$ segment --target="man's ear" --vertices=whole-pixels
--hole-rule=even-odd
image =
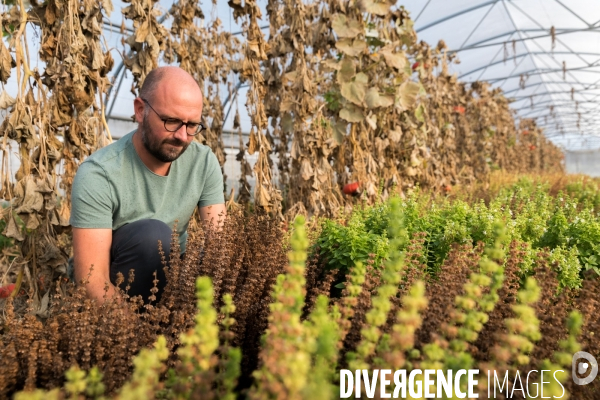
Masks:
[[[135,117],[136,120],[140,125],[143,121],[145,107],[145,103],[140,97],[136,97],[134,101],[134,105]]]

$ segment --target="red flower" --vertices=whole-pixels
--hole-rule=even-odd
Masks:
[[[455,112],[459,113],[460,114],[464,114],[466,110],[464,107],[459,105],[460,106],[456,106],[453,108]]]
[[[536,146],[532,144],[529,146],[530,151],[531,150],[532,151],[536,149]]]
[[[346,194],[352,195],[357,193],[358,191],[359,186],[359,182],[353,182],[355,183],[350,183],[345,185],[343,188],[343,193]]]
[[[15,289],[15,285],[14,283],[3,287],[0,287],[0,298],[8,298],[14,290]]]
[[[415,62],[412,66],[412,70],[414,70],[419,67],[420,63],[421,62]]]

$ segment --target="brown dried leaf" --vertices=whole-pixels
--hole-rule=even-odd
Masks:
[[[396,104],[401,110],[405,110],[413,107],[416,101],[417,94],[418,94],[420,89],[420,85],[414,82],[410,81],[406,81],[399,87],[397,96],[396,97]]]
[[[408,62],[404,52],[394,53],[392,47],[387,46],[379,51],[379,52],[384,58],[387,65],[400,71],[404,70]]]
[[[332,134],[333,132],[333,137],[335,141],[338,145],[341,145],[347,133],[347,123],[337,120],[333,125]]]
[[[357,105],[361,105],[365,97],[366,90],[368,82],[368,76],[363,73],[358,73],[355,77],[353,81],[347,82],[341,85],[341,92],[342,96],[353,103]]]
[[[256,203],[258,206],[267,208],[270,205],[271,197],[266,187],[262,185],[257,185],[256,187],[255,198]]]
[[[388,137],[392,142],[397,143],[401,140],[403,133],[400,126],[398,125],[397,125],[389,132]]]
[[[249,141],[248,146],[248,154],[252,155],[253,154],[255,153],[257,148],[258,148],[258,144],[256,135],[254,131],[254,129],[252,129],[250,133]]]
[[[314,174],[314,172],[310,162],[307,158],[303,158],[301,164],[300,173],[303,179],[305,180],[309,180]]]
[[[150,32],[147,36],[146,39],[147,44],[150,51],[150,54],[152,58],[153,64],[156,64],[161,50],[159,43],[154,34]]]
[[[140,43],[141,43],[145,42],[147,37],[149,33],[149,22],[148,20],[144,20],[140,26],[136,29],[135,36],[135,42]]]
[[[34,307],[34,310],[36,310],[36,315],[46,319],[49,315],[49,297],[50,291],[48,290],[44,295],[39,303],[38,307]]]
[[[4,40],[0,40],[0,81],[2,81],[5,85],[11,74],[11,69],[16,66],[15,60],[14,59],[4,44]]]
[[[0,95],[0,109],[7,109],[10,107],[14,106],[16,103],[16,99],[12,98],[5,89]]]
[[[293,104],[294,104],[292,100],[288,98],[284,98],[280,105],[280,111],[283,112],[290,111],[292,108]]]
[[[23,220],[27,222],[26,223],[25,227],[28,229],[33,230],[37,229],[40,224],[40,222],[38,218],[36,213],[31,213],[33,214],[26,214],[23,216]]]
[[[348,22],[346,15],[340,14],[334,14],[331,18],[332,23],[332,27],[335,33],[341,38],[353,38],[362,33],[364,30],[361,22],[353,19]]]
[[[92,62],[92,69],[94,70],[98,70],[105,66],[105,57],[100,46],[100,42],[94,41],[92,51],[93,55]]]
[[[21,231],[18,226],[15,220],[12,212],[8,212],[8,222],[2,234],[7,237],[17,239],[15,240],[22,241],[25,239],[25,235]]]
[[[337,80],[339,84],[344,84],[342,83],[349,82],[355,75],[355,71],[356,71],[354,63],[351,57],[344,57],[342,61],[338,64],[339,66],[339,71],[337,75]]]
[[[352,104],[348,103],[342,109],[339,114],[340,118],[352,123],[356,123],[360,122],[365,118],[360,108],[355,106]]]
[[[418,170],[415,168],[411,167],[407,167],[406,169],[406,173],[407,175],[413,177],[411,176],[416,176],[418,174]]]
[[[394,104],[394,99],[392,96],[380,95],[376,87],[371,87],[366,93],[365,97],[365,101],[368,107],[371,108],[384,107],[388,107]]]
[[[65,203],[64,200],[56,211],[58,218],[59,225],[65,227],[70,225],[70,208],[66,201]]]
[[[111,1],[112,0],[101,0],[102,7],[107,17],[109,17],[113,10],[113,5]]]
[[[328,59],[324,61],[323,60],[322,65],[332,70],[340,70],[341,66],[341,63],[336,60],[332,59]]]
[[[291,133],[293,130],[293,119],[291,115],[292,114],[285,112],[281,118],[281,127],[284,133]]]
[[[362,10],[366,12],[382,16],[386,16],[389,12],[392,5],[395,4],[395,0],[393,1],[388,1],[366,0],[362,0],[360,5]]]
[[[18,198],[17,203],[18,207],[14,209],[16,213],[20,214],[25,213],[29,214],[35,211],[39,212],[42,209],[44,202],[43,196],[38,187],[32,175],[28,175],[18,183],[15,192]]]
[[[353,40],[348,38],[337,41],[335,45],[337,49],[350,56],[355,57],[361,54],[366,48],[366,42],[363,40],[358,38]]]
[[[370,127],[374,130],[377,128],[377,116],[373,114],[370,114],[365,117],[365,120]]]

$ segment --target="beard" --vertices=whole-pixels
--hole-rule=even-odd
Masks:
[[[160,140],[153,134],[146,117],[145,117],[142,123],[141,136],[142,142],[147,151],[158,160],[165,163],[175,161],[185,151],[189,144],[189,143],[181,141],[175,138]]]

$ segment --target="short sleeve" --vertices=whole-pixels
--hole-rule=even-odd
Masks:
[[[110,186],[105,172],[101,166],[93,162],[85,162],[80,165],[75,176],[72,188],[72,205],[70,222],[73,227],[80,228],[113,228],[113,205]]]
[[[218,160],[212,151],[209,151],[206,157],[206,170],[205,183],[198,203],[198,207],[204,207],[217,204],[224,204],[224,198],[223,175]]]

